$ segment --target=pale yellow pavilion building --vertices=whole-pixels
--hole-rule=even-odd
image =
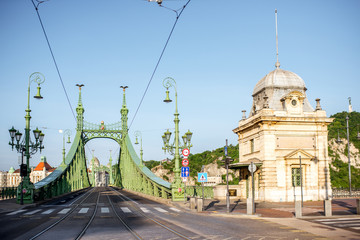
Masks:
[[[239,171],[240,184],[240,191],[237,195],[243,198],[251,197],[251,174],[247,168],[252,161],[257,167],[254,177],[255,200],[276,202],[300,200],[301,196],[301,177],[302,179],[303,200],[323,200],[331,197],[331,191],[328,150],[328,132],[327,127],[333,120],[326,117],[326,112],[320,107],[320,99],[316,99],[316,105],[315,110],[307,100],[305,83],[297,74],[280,68],[280,64],[277,60],[275,70],[269,73],[256,84],[252,95],[253,103],[249,116],[245,117],[245,111],[243,111],[243,117],[233,132],[238,135],[239,151],[239,162],[231,164],[231,168]],[[300,157],[302,173],[300,178]]]

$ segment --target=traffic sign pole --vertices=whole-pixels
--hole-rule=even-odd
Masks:
[[[254,181],[254,173],[256,169],[256,167],[253,162],[251,162],[251,166],[252,172],[251,170],[252,184],[252,216],[255,212],[255,204],[254,200],[255,196]]]

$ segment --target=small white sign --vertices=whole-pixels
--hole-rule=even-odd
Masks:
[[[256,171],[256,169],[257,169],[255,164],[251,163],[248,167],[248,169],[251,173]]]

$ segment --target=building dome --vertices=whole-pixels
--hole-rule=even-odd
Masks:
[[[255,95],[266,88],[280,88],[285,89],[302,90],[306,91],[306,87],[304,82],[303,79],[296,74],[292,72],[288,71],[278,68],[276,68],[276,69],[269,73],[258,82],[255,87],[253,93],[253,95]]]
[[[91,168],[96,167],[94,168],[100,167],[100,162],[97,157],[94,157],[91,161],[90,166]]]
[[[11,167],[8,172],[10,173],[10,174],[15,172],[15,169],[12,167]]]
[[[300,92],[305,98],[303,104],[303,111],[308,112],[314,111],[314,110],[308,101],[306,97],[306,91],[307,89],[304,80],[296,74],[292,72],[280,69],[278,64],[275,69],[269,73],[264,77],[255,85],[252,96],[253,96],[253,103],[250,115],[254,115],[260,110],[264,108],[269,108],[275,110],[284,110],[284,107],[282,103],[283,100],[286,95],[294,91]]]

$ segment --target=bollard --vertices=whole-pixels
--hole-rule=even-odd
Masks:
[[[295,204],[295,217],[298,218],[302,217],[302,205],[301,201],[296,201]]]
[[[357,214],[360,214],[360,199],[356,199],[356,202]]]
[[[331,202],[333,201],[330,200],[324,200],[324,208],[325,216],[328,217],[332,216],[332,206]]]
[[[252,198],[247,198],[247,215],[253,215],[254,211],[253,210]]]
[[[202,198],[197,198],[197,210],[198,212],[202,212],[203,210],[203,202],[204,202]]]
[[[195,197],[191,197],[190,200],[190,208],[191,210],[195,210],[196,206],[196,198]]]

